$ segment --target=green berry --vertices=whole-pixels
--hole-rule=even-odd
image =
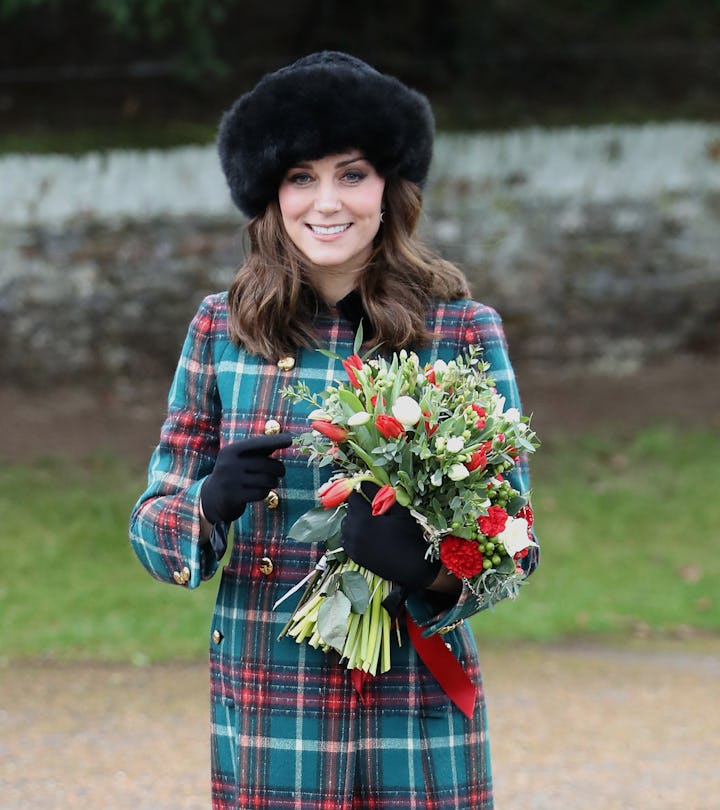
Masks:
[[[491,559],[494,566],[498,566],[501,562],[501,558],[498,554],[494,554]]]
[[[488,569],[492,567],[492,563],[490,559],[486,558],[483,561],[483,568],[487,570]]]

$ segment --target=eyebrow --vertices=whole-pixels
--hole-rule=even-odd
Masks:
[[[346,159],[340,161],[335,164],[334,168],[341,168],[358,161],[367,161],[367,158],[361,154],[356,155],[356,156]],[[293,165],[293,168],[310,168],[312,161],[301,161]]]

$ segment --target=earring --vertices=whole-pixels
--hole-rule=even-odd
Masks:
[[[384,223],[384,219],[385,209],[381,209],[380,216],[380,222],[381,224]]]

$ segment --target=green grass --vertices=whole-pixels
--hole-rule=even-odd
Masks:
[[[543,446],[533,465],[537,530],[542,543],[542,564],[516,602],[507,602],[472,619],[479,639],[556,641],[568,638],[631,638],[642,635],[672,638],[694,632],[720,634],[720,501],[716,494],[720,445],[720,431],[672,431],[658,426],[618,445],[592,438]],[[0,524],[2,528],[3,569],[0,579],[0,659],[41,656],[64,659],[91,658],[135,662],[204,657],[216,583],[212,580],[193,592],[154,581],[134,558],[125,536],[129,511],[144,482],[144,471],[106,458],[94,458],[81,464],[54,459],[28,466],[5,466],[0,472]]]
[[[95,658],[138,662],[195,657],[204,653],[213,600],[213,585],[191,592],[154,581],[134,557],[126,537],[129,512],[144,483],[144,472],[98,457],[82,465],[53,460],[30,466],[4,468],[0,473],[0,523],[3,527],[3,573],[0,582],[0,657],[50,656],[60,658]]]
[[[542,545],[541,564],[516,602],[505,601],[492,612],[476,616],[472,623],[479,638],[522,638],[546,641],[569,637],[607,636],[618,637],[685,637],[694,631],[720,633],[720,500],[717,496],[720,431],[675,431],[657,426],[617,445],[589,438],[541,449],[532,468],[537,531]]]

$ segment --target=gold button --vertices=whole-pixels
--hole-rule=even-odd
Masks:
[[[222,640],[223,639],[223,635],[219,630],[215,629],[212,634],[212,640],[215,644],[219,644]]]
[[[260,560],[259,567],[261,573],[267,576],[271,574],[274,570],[274,566],[272,560],[268,557],[264,557]]]
[[[182,571],[176,571],[173,573],[173,577],[176,582],[181,585],[184,585],[188,583],[190,579],[190,571],[187,566],[183,567]]]
[[[279,498],[278,493],[273,490],[272,489],[264,499],[264,502],[269,509],[276,509],[279,504]]]
[[[283,371],[289,371],[293,369],[295,365],[295,358],[291,356],[287,356],[279,359],[277,363],[277,367]]]
[[[281,432],[281,426],[279,422],[273,419],[270,419],[266,421],[264,428],[264,433],[267,435],[273,435],[277,434]]]

